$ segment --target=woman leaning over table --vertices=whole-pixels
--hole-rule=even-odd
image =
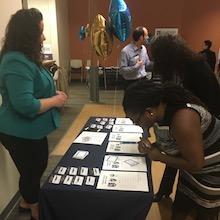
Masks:
[[[19,184],[19,188],[22,198],[19,208],[20,211],[30,211],[32,220],[39,220],[38,200],[40,185],[40,179],[47,165],[48,155],[48,148],[47,135],[58,127],[60,122],[60,117],[58,108],[64,105],[67,100],[67,96],[63,91],[55,91],[53,79],[48,71],[42,66],[41,51],[43,42],[45,39],[43,32],[44,27],[42,14],[39,10],[33,8],[29,9],[21,9],[12,15],[7,27],[2,49],[0,55],[0,91],[2,98],[2,104],[0,107],[0,140],[5,147],[9,152],[20,174]]]
[[[123,102],[123,106],[127,117],[131,118],[135,123],[148,130],[154,123],[165,122],[169,127],[170,138],[177,143],[171,146],[167,146],[168,152],[162,152],[159,145],[152,144],[147,140],[140,141],[139,146],[140,152],[144,153],[150,158],[155,161],[159,161],[180,170],[179,180],[177,188],[175,200],[173,206],[172,220],[184,220],[192,211],[196,211],[196,220],[217,220],[220,209],[220,120],[210,113],[208,111],[202,102],[188,91],[176,85],[171,84],[163,85],[148,81],[143,82],[139,82],[126,90]],[[171,150],[169,147],[173,149],[170,155]]]

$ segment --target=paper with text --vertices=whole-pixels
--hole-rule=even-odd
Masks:
[[[110,155],[106,155],[104,158],[102,170],[112,170],[131,171],[142,171],[146,172],[147,170],[146,162],[145,157],[137,156],[122,156]]]
[[[107,133],[101,132],[95,132],[87,131],[83,131],[74,141],[74,143],[90,144],[95,145],[102,145],[102,144],[105,139],[107,135]]]
[[[129,118],[116,118],[115,123],[115,124],[128,125],[132,125],[133,123],[131,119]]]
[[[125,142],[135,142],[135,143],[139,142],[141,137],[142,137],[142,133],[121,133],[111,132],[109,137],[109,141]]]
[[[137,154],[141,154],[138,149],[138,143],[131,143],[115,142],[109,142],[107,147],[106,152],[116,153],[120,153]]]
[[[136,191],[149,192],[149,188],[148,183],[147,174],[142,172],[130,172],[112,171],[101,171],[101,174],[98,181],[97,188],[97,189],[112,190],[131,191]]]
[[[143,129],[139,126],[135,125],[113,125],[112,132],[126,132],[131,133],[129,132],[134,133],[143,133]]]

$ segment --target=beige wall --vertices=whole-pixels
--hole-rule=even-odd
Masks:
[[[56,60],[56,62],[59,66],[59,58],[58,41],[57,28],[56,9],[55,0],[27,0],[28,8],[32,8],[33,7],[39,9],[43,15],[44,23],[44,34],[46,38],[45,42],[43,43],[48,44],[50,44],[52,49],[53,57],[54,60]]]
[[[0,188],[1,186],[0,195],[0,215],[2,212],[8,204],[18,191],[18,185],[19,175],[17,170],[7,150],[0,144]]]
[[[69,70],[70,57],[69,48],[69,19],[68,12],[69,14],[68,5],[68,0],[64,0],[60,1],[61,0],[56,0],[56,8],[57,22],[58,36],[59,57],[59,65],[67,70]]]
[[[50,44],[52,47],[53,58],[56,62],[56,64],[66,69],[67,70],[69,70],[69,62],[70,58],[69,53],[69,28],[68,5],[68,0],[27,0],[28,8],[34,7],[39,9],[42,13],[44,18],[44,34],[46,38],[45,42],[43,43],[48,44]]]
[[[13,197],[18,191],[18,183],[19,175],[13,162],[10,157],[10,156],[3,146],[0,143],[0,188],[1,186],[0,195],[0,215],[2,212],[11,200]],[[16,12],[17,10],[22,8],[22,4],[21,0],[1,0],[0,15],[0,37],[1,41],[3,37],[5,33],[5,29],[11,15],[12,14]]]
[[[6,24],[8,23],[10,16],[14,13],[19,9],[22,7],[22,1],[20,0],[1,0],[0,15],[0,39],[2,40],[3,36],[4,38]]]

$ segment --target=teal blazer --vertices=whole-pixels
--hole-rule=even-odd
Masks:
[[[35,63],[31,61],[23,54],[19,52],[7,52],[2,58],[0,62],[0,93],[2,97],[2,103],[0,107],[0,132],[17,137],[29,139],[39,139],[44,137],[59,126],[60,120],[60,115],[57,108],[53,108],[44,113],[39,114],[40,107],[40,103],[39,99],[52,97],[56,93],[52,76],[45,68],[39,68]]]

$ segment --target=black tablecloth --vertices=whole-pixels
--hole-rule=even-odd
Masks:
[[[43,220],[114,220],[144,220],[151,206],[152,202],[153,194],[151,174],[151,162],[146,157],[148,173],[149,192],[118,191],[101,190],[97,190],[96,187],[98,180],[97,176],[95,186],[88,186],[84,184],[80,186],[75,185],[53,184],[49,182],[50,176],[42,187],[40,195],[40,219]],[[111,130],[104,129],[103,132],[108,132],[108,134],[101,146],[88,145],[82,144],[72,144],[57,166],[63,166],[68,167],[73,166],[78,168],[83,167],[93,168],[97,167],[101,170],[104,157],[106,153],[106,149],[108,141],[108,136]],[[83,160],[72,159],[72,155],[78,150],[84,150],[89,151],[89,155]],[[95,118],[91,117],[82,130],[95,122]],[[55,168],[51,175],[58,169]]]

